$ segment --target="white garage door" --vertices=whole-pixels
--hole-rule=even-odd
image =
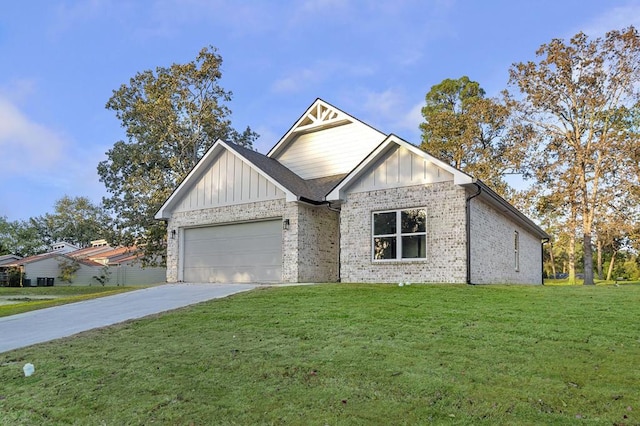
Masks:
[[[187,282],[279,282],[282,278],[282,221],[278,220],[266,221],[186,229],[184,235],[183,280]]]

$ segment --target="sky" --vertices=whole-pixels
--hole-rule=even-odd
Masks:
[[[233,126],[241,132],[248,126],[261,135],[253,147],[264,154],[280,139],[316,98],[320,98],[383,132],[396,134],[411,143],[420,144],[421,107],[430,88],[445,79],[466,76],[480,83],[490,97],[508,87],[508,71],[512,64],[536,59],[536,49],[555,38],[567,40],[580,31],[591,37],[603,36],[607,31],[640,25],[640,0],[244,0],[24,0],[2,2],[0,9],[0,216],[14,222],[54,212],[55,202],[65,196],[85,196],[97,205],[107,193],[97,174],[97,164],[107,159],[106,152],[126,136],[114,112],[104,109],[113,92],[139,72],[192,61],[204,46],[215,46],[223,59],[221,87],[234,93],[230,104]]]

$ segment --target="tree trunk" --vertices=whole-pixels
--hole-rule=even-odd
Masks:
[[[556,272],[555,261],[553,253],[553,244],[551,243],[549,243],[549,250],[551,266],[553,277],[555,279],[557,274]]]
[[[585,232],[583,237],[584,263],[584,285],[594,285],[593,262],[593,251],[591,243],[591,236],[589,232]]]
[[[575,284],[576,282],[575,260],[576,244],[575,229],[573,229],[569,239],[568,268],[569,266],[568,277],[569,284]]]
[[[614,250],[609,264],[607,275],[607,281],[609,281],[611,280],[611,276],[613,272],[613,270],[615,259],[617,252],[618,251]]]
[[[603,279],[602,258],[602,243],[600,238],[598,238],[597,243],[597,261],[598,279],[601,280]]]

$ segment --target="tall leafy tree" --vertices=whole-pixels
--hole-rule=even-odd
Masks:
[[[45,252],[48,247],[48,243],[42,239],[42,235],[34,224],[32,219],[24,221],[9,221],[4,217],[0,217],[0,245],[3,249],[3,254],[14,254],[23,257],[29,256]]]
[[[529,170],[550,193],[570,193],[574,195],[579,225],[583,240],[585,277],[584,284],[594,284],[592,241],[596,216],[606,197],[610,199],[627,195],[638,182],[637,163],[638,132],[629,122],[634,110],[638,107],[640,75],[640,38],[636,29],[630,27],[619,31],[610,31],[604,37],[591,40],[583,33],[578,33],[568,41],[557,39],[541,46],[536,53],[540,61],[514,64],[510,71],[510,84],[519,90],[521,97],[511,101],[521,121],[529,124],[536,133],[529,146]]]
[[[55,202],[54,213],[30,219],[30,225],[36,228],[43,242],[49,245],[53,243],[64,241],[80,247],[87,247],[92,240],[103,239],[110,241],[114,239],[114,233],[112,227],[112,220],[101,205],[95,205],[86,197],[73,197],[65,196]]]
[[[157,263],[164,251],[166,225],[153,219],[155,213],[179,183],[217,139],[227,140],[250,148],[257,136],[249,127],[240,133],[231,127],[230,111],[226,104],[231,100],[232,93],[220,87],[222,58],[212,46],[201,50],[194,61],[184,64],[175,64],[138,73],[126,84],[115,90],[106,105],[107,109],[114,110],[126,133],[127,140],[117,142],[107,153],[108,159],[98,164],[98,172],[110,195],[103,200],[105,206],[115,212],[119,233],[119,242],[128,245],[137,244],[145,249],[146,263]]]
[[[505,174],[517,168],[515,160],[519,158],[515,151],[516,145],[507,140],[509,113],[508,108],[497,100],[485,97],[485,92],[477,82],[470,80],[466,75],[458,79],[446,79],[431,88],[426,97],[426,104],[422,109],[422,114],[425,120],[420,126],[422,133],[422,149],[485,182],[502,195],[506,195],[508,186],[504,179]]]

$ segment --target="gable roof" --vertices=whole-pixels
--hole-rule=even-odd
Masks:
[[[549,235],[525,215],[482,182],[424,151],[418,147],[402,139],[395,135],[391,134],[380,145],[337,185],[325,196],[328,201],[337,201],[345,199],[345,191],[352,185],[382,158],[398,146],[402,147],[425,159],[453,175],[455,184],[467,188],[472,187],[476,188],[477,195],[504,215],[510,218],[542,239],[549,238]]]
[[[387,136],[378,130],[321,99],[317,98],[268,153],[266,157],[277,157],[297,136],[301,134],[329,128],[338,126],[347,123],[357,123],[366,127],[378,133],[382,137]]]
[[[362,176],[379,160],[385,156],[386,154],[400,146],[421,157],[431,162],[442,169],[450,173],[454,176],[454,184],[461,185],[469,184],[473,182],[474,178],[443,161],[431,155],[414,145],[404,140],[393,134],[391,134],[374,150],[335,187],[327,194],[326,199],[329,201],[336,201],[344,199],[344,192]]]
[[[9,254],[5,255],[0,256],[0,266],[10,264],[15,262],[16,261],[21,259],[21,257],[17,255]]]
[[[63,258],[78,262],[87,266],[102,266],[102,265],[92,260],[85,258],[77,258],[73,257],[68,254],[53,252],[49,253],[41,254],[23,258],[10,264],[12,266],[21,266],[38,262],[49,259],[56,258]]]
[[[335,175],[317,179],[304,180],[277,160],[266,156],[256,151],[228,142],[218,140],[207,152],[165,202],[155,215],[155,219],[166,219],[170,217],[170,212],[180,200],[182,193],[203,174],[221,151],[227,150],[237,156],[285,193],[287,201],[303,201],[315,204],[322,202],[327,192],[345,176],[345,174]]]

